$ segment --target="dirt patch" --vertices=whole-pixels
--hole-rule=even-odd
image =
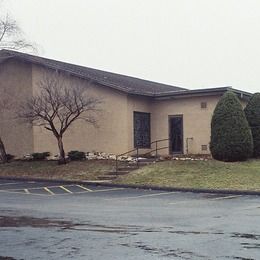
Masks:
[[[160,230],[155,230],[150,228],[146,228],[139,226],[129,226],[125,225],[121,226],[111,226],[103,225],[88,223],[76,223],[69,221],[60,220],[44,218],[38,218],[26,216],[0,216],[0,227],[6,228],[15,227],[22,227],[45,228],[59,228],[64,230],[85,231],[94,232],[113,233],[134,234],[142,232],[160,232]]]
[[[232,233],[231,237],[240,238],[244,238],[249,239],[258,240],[260,239],[260,235],[258,234],[241,233]]]

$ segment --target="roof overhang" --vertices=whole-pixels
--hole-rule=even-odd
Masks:
[[[220,96],[224,94],[225,92],[230,91],[234,92],[241,99],[248,100],[252,95],[252,93],[247,92],[235,89],[229,86],[229,87],[210,88],[204,89],[187,90],[161,94],[153,97],[157,100],[162,100],[177,99],[190,97],[207,96]]]

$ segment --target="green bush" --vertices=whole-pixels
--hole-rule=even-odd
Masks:
[[[32,160],[36,161],[41,160],[46,160],[49,155],[50,157],[50,152],[43,152],[41,153],[32,153]]]
[[[259,157],[260,155],[260,93],[255,93],[251,98],[248,103],[244,111],[248,122],[251,129],[252,134],[253,138],[254,150],[253,156],[255,157]]]
[[[232,92],[228,90],[219,101],[215,109],[212,117],[211,126],[211,135],[210,148],[213,158],[222,161],[241,161],[245,160],[251,156],[253,151],[253,141],[251,131],[241,104],[237,96]]]
[[[74,151],[70,151],[68,154],[69,159],[73,161],[85,160],[86,158],[86,156],[84,152],[80,151],[72,150]]]

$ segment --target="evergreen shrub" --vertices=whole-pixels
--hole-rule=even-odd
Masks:
[[[68,154],[69,159],[73,161],[78,161],[87,159],[86,158],[86,157],[85,153],[81,151],[73,150],[74,151],[70,151]]]
[[[251,129],[253,139],[254,149],[253,156],[255,157],[259,157],[260,155],[260,93],[255,93],[251,98],[248,103],[244,111],[248,122]]]
[[[253,141],[251,131],[244,112],[241,104],[237,96],[231,91],[227,91],[222,97],[219,101],[215,109],[212,117],[211,126],[211,135],[210,148],[213,158],[222,161],[232,162],[233,161],[244,161],[252,155],[253,151]]]

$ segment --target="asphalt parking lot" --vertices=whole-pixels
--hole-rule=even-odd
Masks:
[[[0,259],[7,257],[11,259],[129,259],[238,259],[246,260],[251,259],[260,259],[260,196],[245,196],[228,194],[224,195],[216,194],[200,194],[108,187],[89,185],[43,182],[16,181],[0,180]]]

